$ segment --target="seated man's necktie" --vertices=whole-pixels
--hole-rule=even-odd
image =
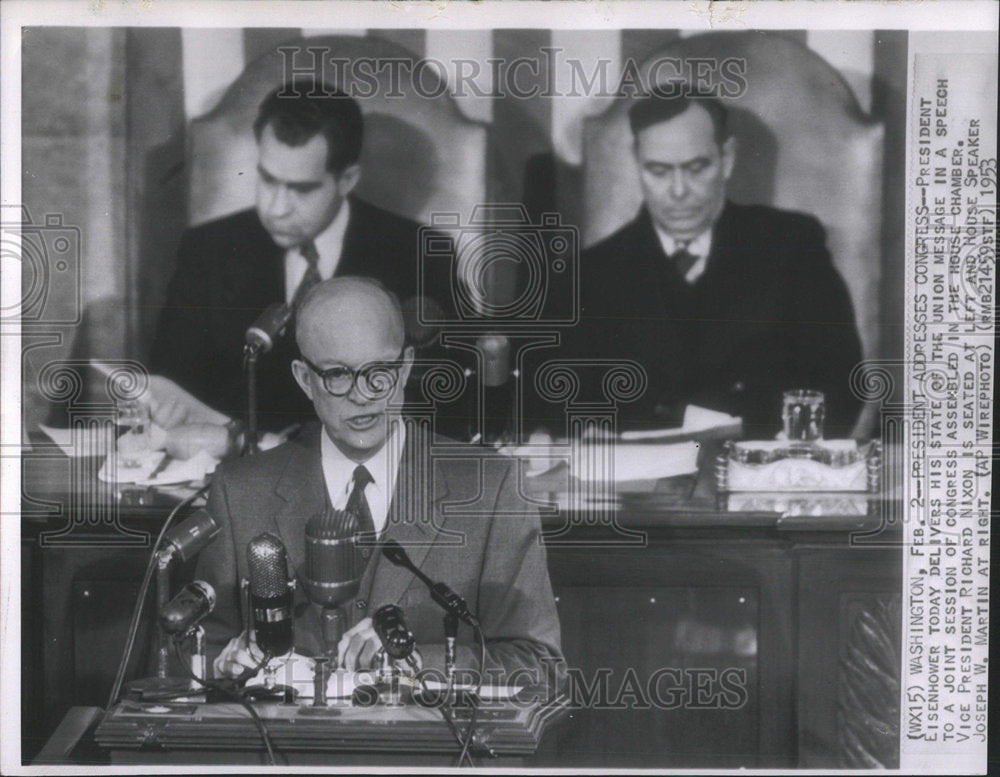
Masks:
[[[676,250],[668,256],[668,260],[673,264],[682,278],[686,279],[687,274],[698,260],[698,257],[690,253],[687,248],[691,241],[690,240],[684,241],[679,240],[675,242]]]
[[[307,268],[293,296],[291,306],[293,310],[297,308],[307,291],[322,280],[318,268],[319,256],[315,244],[311,239],[299,245],[299,252],[308,264]]]
[[[372,476],[364,465],[359,465],[354,469],[353,480],[353,487],[348,499],[345,510],[356,515],[358,531],[367,542],[372,543],[376,542],[376,535],[374,523],[369,504],[365,496],[365,489],[373,480]]]

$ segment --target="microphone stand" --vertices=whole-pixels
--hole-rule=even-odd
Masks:
[[[336,662],[338,646],[345,630],[345,616],[342,606],[323,606],[321,613],[321,625],[325,656]]]
[[[444,631],[446,639],[445,646],[445,673],[449,688],[454,680],[456,656],[456,650],[457,632],[459,620],[455,614],[449,612],[444,615]]]
[[[257,363],[261,348],[258,346],[247,344],[244,348],[244,365],[247,388],[247,421],[243,448],[241,455],[251,456],[259,453],[259,438],[257,408],[258,404],[257,391]]]

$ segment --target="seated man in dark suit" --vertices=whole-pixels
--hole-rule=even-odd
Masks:
[[[780,429],[782,391],[799,388],[822,390],[827,398],[827,437],[849,436],[861,405],[849,389],[849,374],[862,356],[850,297],[826,247],[824,230],[814,217],[762,206],[741,206],[726,200],[726,187],[735,162],[735,139],[729,134],[725,107],[712,98],[648,96],[637,100],[629,115],[645,204],[634,220],[581,255],[581,323],[570,335],[569,353],[582,358],[617,358],[637,361],[647,371],[648,387],[641,399],[620,408],[621,428],[678,426],[685,406],[692,404],[741,416],[747,438],[770,438]]]
[[[206,623],[208,654],[217,676],[231,676],[258,664],[237,634],[244,628],[238,581],[248,576],[247,545],[259,533],[270,532],[283,540],[294,575],[303,576],[305,559],[304,534],[307,520],[330,507],[369,513],[368,532],[401,543],[429,578],[447,583],[476,610],[486,637],[486,668],[550,683],[560,659],[560,630],[535,508],[517,496],[516,474],[509,459],[482,450],[478,459],[432,459],[430,434],[388,410],[399,403],[413,362],[413,348],[406,346],[399,304],[375,280],[344,277],[322,283],[309,290],[298,312],[295,332],[302,355],[292,363],[295,379],[323,424],[262,455],[225,462],[216,473],[207,505],[222,531],[198,558],[196,576],[214,585],[218,604]],[[443,668],[443,614],[419,579],[383,558],[377,548],[370,552],[356,598],[345,606],[348,629],[339,645],[340,665],[352,670],[366,667],[380,645],[369,617],[383,604],[399,604],[418,645],[424,668]],[[318,606],[308,602],[300,584],[295,597],[295,643],[297,652],[311,657],[325,651]],[[463,624],[458,633],[457,668],[480,670],[472,629]],[[363,367],[378,361],[382,380],[370,381]],[[467,503],[468,513],[454,508]]]
[[[351,274],[376,278],[405,302],[416,296],[418,288],[419,224],[369,204],[352,194],[362,174],[359,163],[363,133],[362,113],[356,101],[344,95],[323,90],[324,96],[311,97],[312,88],[300,87],[293,96],[278,90],[263,100],[254,127],[258,148],[256,207],[191,229],[182,238],[176,270],[158,326],[150,358],[150,371],[174,380],[207,405],[233,418],[245,412],[245,384],[241,362],[245,331],[271,303],[292,303],[312,284],[330,277]],[[296,353],[290,336],[283,339],[258,363],[258,403],[261,429],[278,430],[309,416],[311,409],[294,382],[289,366]],[[191,420],[182,408],[154,410],[154,420],[171,426]],[[446,278],[435,292],[425,286],[425,294],[444,297]],[[200,437],[207,430],[196,428],[191,433]]]

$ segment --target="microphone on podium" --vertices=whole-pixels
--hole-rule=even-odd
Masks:
[[[398,606],[389,604],[379,608],[372,617],[372,626],[380,640],[384,651],[392,660],[406,660],[410,658],[415,647],[415,638],[406,625],[402,610]]]
[[[159,611],[159,620],[162,627],[168,634],[182,634],[194,628],[206,617],[212,612],[216,603],[216,594],[213,586],[204,581],[196,580],[185,585],[177,595]]]
[[[186,562],[195,556],[214,539],[219,532],[219,527],[211,516],[206,510],[202,509],[175,527],[171,528],[165,535],[160,553],[165,555],[169,559],[177,558],[181,563]]]
[[[260,353],[265,353],[271,350],[274,344],[284,331],[293,315],[293,308],[283,303],[273,303],[264,310],[246,331],[245,340],[248,347]]]
[[[303,581],[309,599],[322,607],[322,624],[325,653],[335,659],[338,644],[344,632],[345,616],[342,606],[356,596],[365,565],[359,557],[355,536],[357,521],[352,513],[330,508],[322,514],[311,517],[307,522],[305,532],[305,573]]]
[[[424,573],[417,568],[401,545],[395,540],[387,539],[382,548],[383,555],[391,562],[410,571],[428,587],[433,600],[447,612],[453,615],[474,628],[478,628],[480,624],[478,618],[471,610],[465,600],[444,583],[431,581]]]
[[[287,570],[286,550],[281,540],[269,533],[264,533],[251,540],[247,547],[250,601],[250,613],[257,644],[267,657],[281,656],[291,651],[293,644],[293,590]]]

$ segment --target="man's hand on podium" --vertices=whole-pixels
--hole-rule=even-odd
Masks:
[[[230,639],[213,663],[214,678],[234,678],[239,676],[247,670],[259,670],[263,656],[262,652],[251,634],[248,648],[246,631]]]
[[[338,646],[338,665],[352,671],[357,670],[366,670],[370,668],[371,662],[375,655],[381,648],[381,643],[373,627],[371,618],[367,617],[343,634]]]

